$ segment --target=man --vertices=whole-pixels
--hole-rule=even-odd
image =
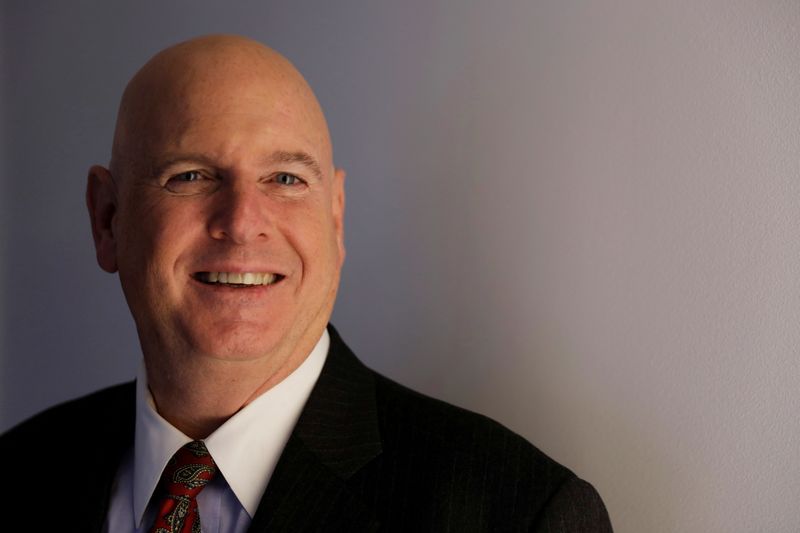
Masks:
[[[112,531],[227,531],[611,531],[605,508],[593,488],[510,431],[489,420],[407,390],[362,366],[329,325],[343,261],[344,172],[335,167],[325,118],[310,88],[286,58],[255,42],[235,36],[209,36],[182,43],[157,54],[133,78],[122,96],[109,168],[94,166],[89,171],[87,199],[98,262],[107,272],[118,272],[140,339],[145,364],[135,384],[117,386],[51,409],[11,430],[0,442],[14,496],[5,499],[5,519],[31,530]]]

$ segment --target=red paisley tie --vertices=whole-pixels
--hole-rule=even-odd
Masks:
[[[216,467],[204,443],[200,441],[193,441],[180,448],[169,461],[162,474],[159,485],[162,496],[156,520],[150,533],[200,533],[200,521],[196,497],[216,473]]]

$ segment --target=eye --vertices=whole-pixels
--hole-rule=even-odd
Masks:
[[[281,185],[288,185],[286,186],[296,185],[301,182],[300,178],[292,174],[282,172],[275,175],[275,182]]]
[[[173,180],[186,182],[197,181],[202,177],[198,171],[186,171],[188,172],[183,172],[177,175],[172,178]]]
[[[216,189],[219,181],[214,178],[209,176],[198,170],[191,170],[179,173],[172,176],[165,182],[165,188],[170,192],[181,195],[189,195],[210,192]]]

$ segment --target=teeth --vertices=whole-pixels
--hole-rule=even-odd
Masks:
[[[277,278],[277,274],[250,272],[243,273],[235,272],[202,272],[197,274],[197,278],[201,281],[208,283],[247,285],[269,285],[275,282]]]

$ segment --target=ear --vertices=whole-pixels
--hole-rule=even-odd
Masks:
[[[114,219],[117,213],[117,192],[116,185],[109,170],[96,164],[89,169],[86,193],[86,202],[89,213],[97,260],[101,268],[110,273],[116,272],[118,268],[116,256],[116,241],[114,231]]]
[[[343,264],[345,256],[344,235],[345,192],[344,187],[346,173],[342,168],[337,168],[334,173],[332,192],[332,212],[336,234],[340,257],[339,258],[339,265]]]

